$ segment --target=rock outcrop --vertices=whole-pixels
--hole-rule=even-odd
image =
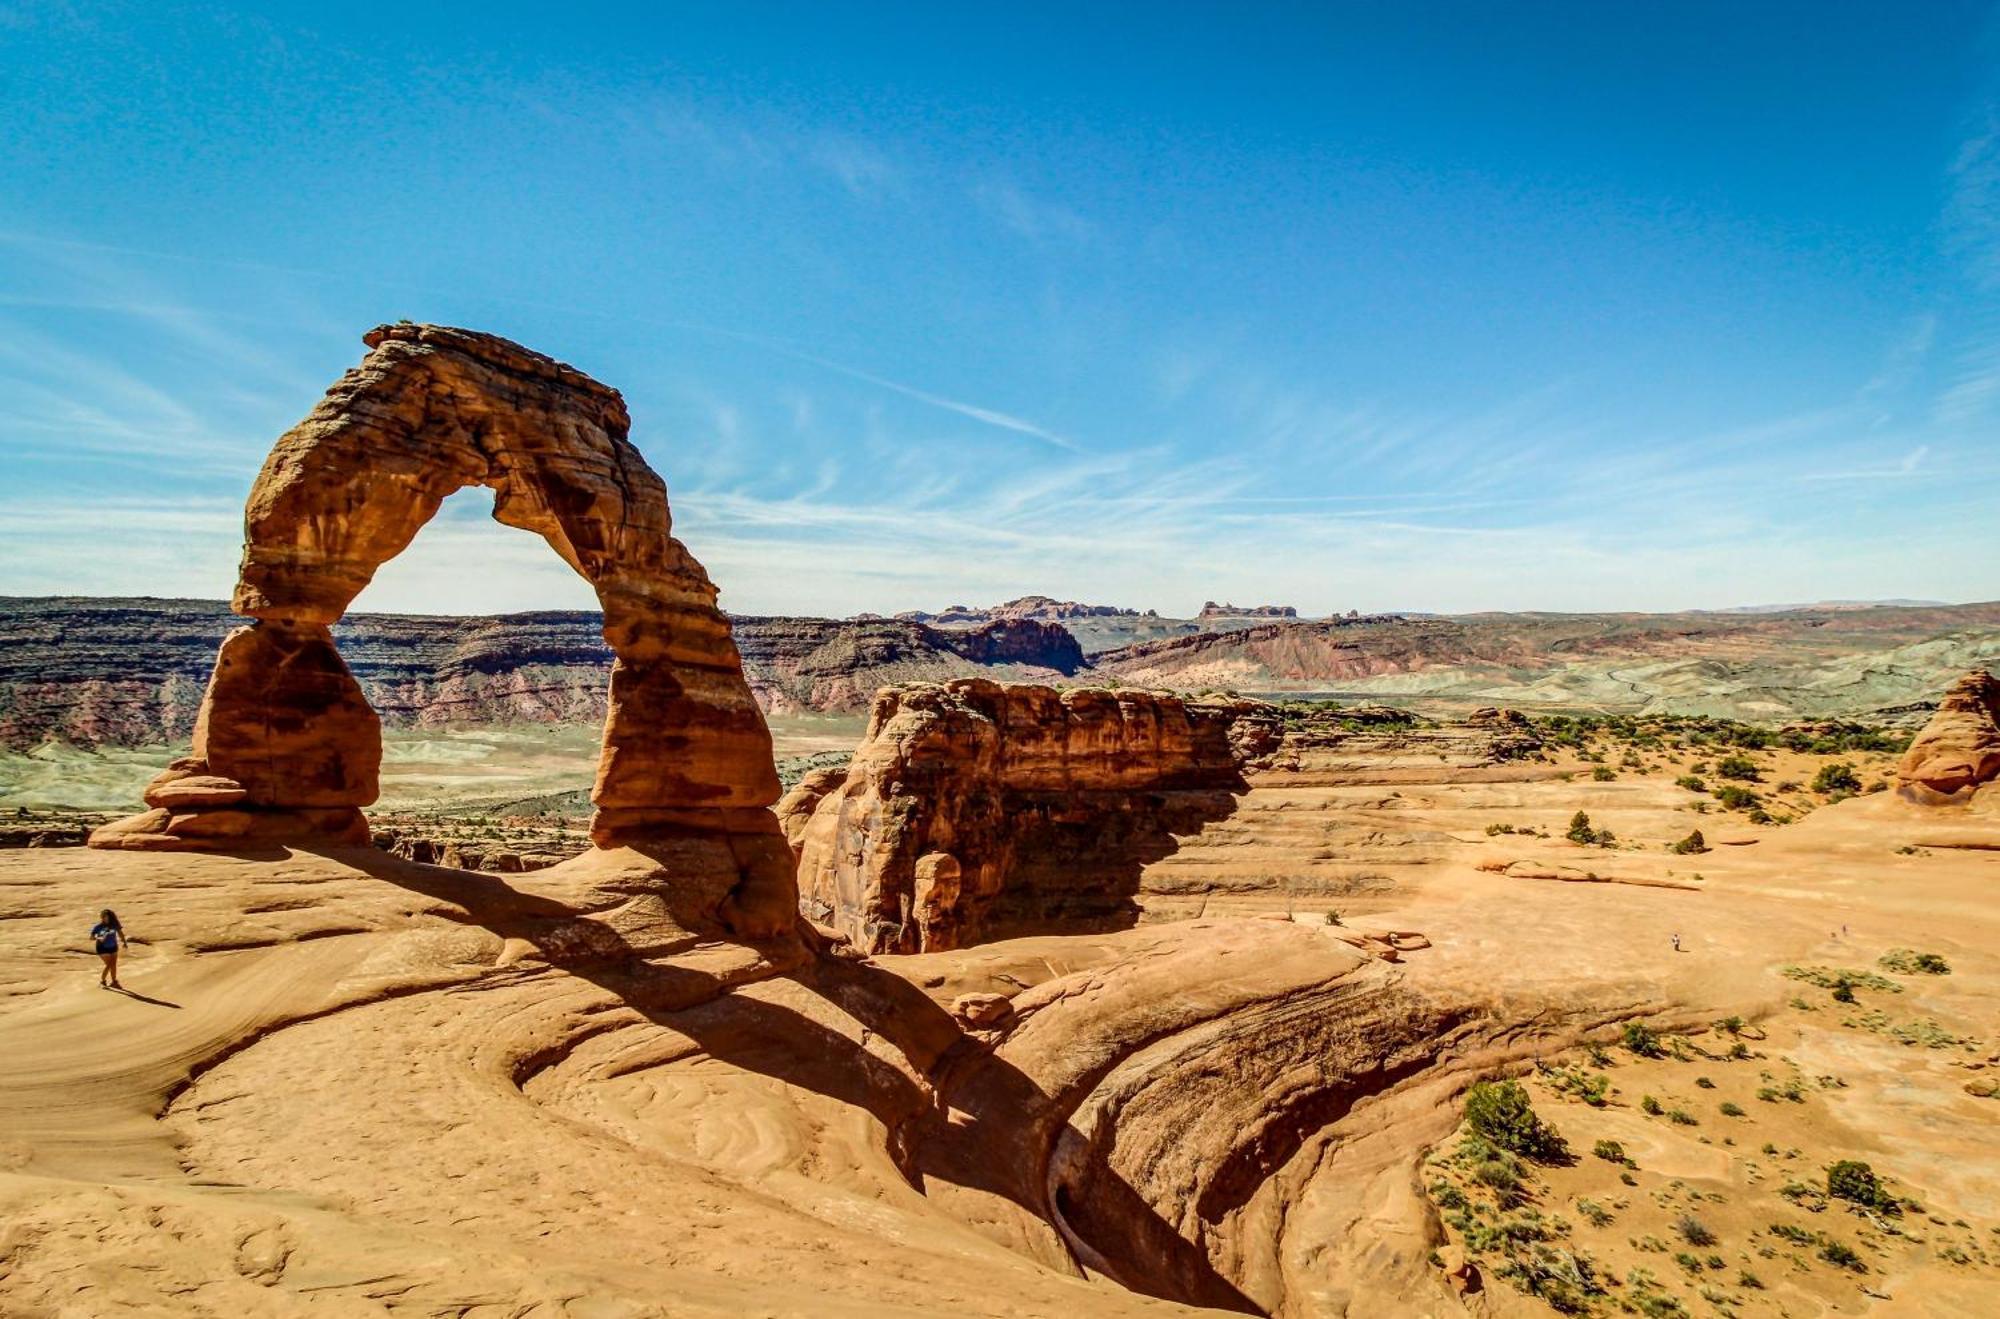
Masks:
[[[1907,794],[1925,797],[1953,796],[2000,777],[2000,681],[1983,669],[1966,674],[1946,692],[1931,720],[1913,741],[1897,770]]]
[[[193,751],[147,789],[149,812],[96,831],[93,847],[226,850],[262,843],[354,845],[369,841],[361,809],[376,798],[380,725],[335,648],[330,629],[382,564],[402,551],[450,494],[472,484],[494,489],[496,520],[537,533],[597,591],[612,663],[591,836],[599,848],[632,848],[673,882],[698,871],[714,917],[748,938],[791,929],[795,891],[786,847],[769,807],[779,794],[771,741],[707,574],[672,534],[665,486],[628,439],[629,419],[620,395],[570,367],[494,336],[406,322],[365,335],[370,351],[271,452],[248,498],[244,555],[231,608],[253,621],[224,640],[197,718]]]
[[[1140,867],[1175,849],[1174,838],[1232,810],[1243,762],[1277,743],[1276,719],[1265,706],[1242,701],[1196,702],[1145,692],[1010,686],[977,679],[885,690],[878,695],[866,735],[847,769],[808,775],[778,809],[799,858],[802,896],[809,912],[872,953],[958,948],[1000,934],[1058,925],[1069,928],[1130,922]]]

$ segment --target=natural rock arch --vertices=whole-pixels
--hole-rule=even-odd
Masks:
[[[404,550],[449,495],[472,484],[493,488],[495,520],[538,533],[596,589],[614,662],[591,834],[598,848],[722,842],[740,873],[724,916],[774,932],[796,917],[789,855],[769,808],[779,795],[770,737],[708,576],[672,533],[665,485],[627,438],[630,419],[620,394],[568,366],[492,335],[406,322],[367,333],[368,354],[271,450],[246,503],[244,554],[231,608],[254,621],[225,639],[196,724],[193,752],[148,786],[148,812],[97,831],[93,847],[226,850],[271,843],[367,844],[362,808],[377,798],[380,724],[336,650],[329,630],[382,564]]]

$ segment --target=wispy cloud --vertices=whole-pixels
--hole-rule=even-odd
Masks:
[[[1097,235],[1097,227],[1068,205],[1031,195],[1013,182],[999,179],[989,179],[975,184],[970,191],[971,198],[1001,225],[1018,236],[1037,243],[1055,241],[1075,245],[1087,243]]]
[[[1931,450],[1929,445],[1918,445],[1896,462],[1883,465],[1851,469],[1803,473],[1799,479],[1806,482],[1904,480],[1921,476],[1942,475],[1942,473],[1923,471],[1923,465]]]

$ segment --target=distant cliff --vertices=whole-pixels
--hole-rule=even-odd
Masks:
[[[894,617],[899,620],[948,627],[970,626],[1003,620],[1026,620],[1046,622],[1066,622],[1079,619],[1146,619],[1159,617],[1154,610],[1140,611],[1121,607],[1060,600],[1044,595],[1027,595],[994,606],[980,607],[954,604],[935,614],[917,610],[899,612]]]
[[[1294,606],[1272,604],[1251,606],[1239,606],[1232,604],[1207,601],[1197,616],[1197,621],[1205,621],[1223,618],[1296,619],[1299,614]]]
[[[51,739],[86,746],[145,745],[187,738],[221,638],[240,622],[220,600],[57,598],[0,598],[0,746],[21,750]],[[343,655],[385,723],[392,726],[509,723],[595,723],[602,720],[610,657],[596,613],[576,611],[469,617],[354,614],[333,629]],[[878,686],[980,675],[1014,681],[1069,676],[1087,665],[1076,640],[1059,625],[1014,619],[952,632],[900,620],[850,621],[806,618],[738,618],[732,622],[753,691],[766,710],[780,712],[865,710]]]

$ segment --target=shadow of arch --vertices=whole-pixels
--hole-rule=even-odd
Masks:
[[[1092,1269],[1137,1292],[1182,1303],[1257,1315],[1262,1309],[1216,1269],[1199,1245],[1186,1239],[1069,1123],[1064,1100],[993,1050],[908,980],[870,964],[811,958],[783,977],[835,1005],[865,1031],[893,1045],[921,1080],[918,1085],[854,1040],[784,1005],[729,991],[733,985],[695,967],[635,945],[610,913],[595,913],[534,888],[559,889],[557,868],[511,877],[408,862],[371,850],[346,859],[372,876],[464,910],[468,919],[502,938],[530,943],[562,974],[577,976],[601,988],[647,1020],[689,1038],[709,1057],[870,1112],[886,1129],[889,1155],[912,1188],[931,1196],[938,1181],[1004,1199],[1045,1225]],[[1084,1152],[1063,1183],[1051,1188],[1049,1160],[1058,1145]],[[1089,1206],[1055,1202],[1086,1186]],[[531,1062],[537,1068],[562,1050],[551,1049]]]

